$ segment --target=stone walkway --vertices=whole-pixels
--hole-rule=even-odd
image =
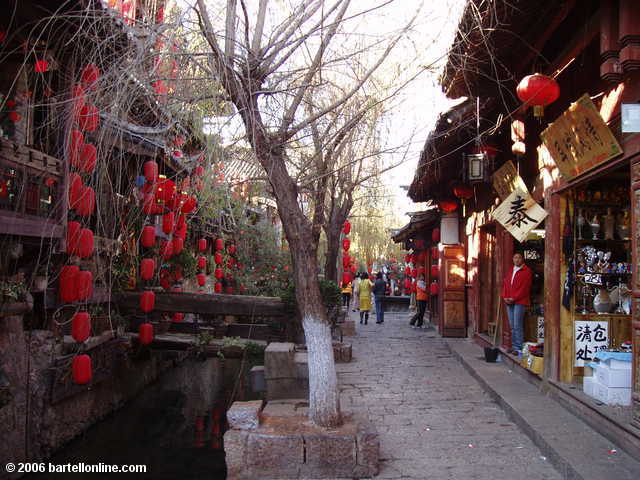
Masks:
[[[380,435],[381,451],[380,475],[375,478],[432,480],[451,479],[521,480],[558,479],[562,478],[527,436],[512,422],[451,353],[443,340],[437,337],[433,329],[415,330],[408,326],[408,314],[385,314],[385,324],[375,325],[375,315],[366,326],[357,324],[358,335],[344,339],[352,342],[354,359],[348,364],[337,364],[341,389],[341,404],[343,411],[367,412],[370,419],[376,426]]]

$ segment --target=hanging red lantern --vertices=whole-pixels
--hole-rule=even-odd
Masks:
[[[69,161],[71,166],[76,168],[80,168],[80,155],[84,146],[84,138],[83,134],[80,130],[74,129],[71,132],[71,137],[69,147]]]
[[[227,251],[229,255],[234,255],[236,252],[237,248],[235,244],[229,244],[227,248]]]
[[[172,241],[173,247],[173,254],[177,255],[181,253],[184,248],[184,240],[183,238],[175,235]]]
[[[415,239],[414,242],[415,247],[417,250],[421,250],[424,249],[425,243],[424,245],[424,240],[420,239]]]
[[[85,104],[81,109],[79,115],[78,122],[80,127],[83,131],[94,132],[98,128],[99,122],[99,113],[97,108],[93,105]]]
[[[146,248],[152,248],[155,244],[155,227],[148,225],[143,228],[141,238],[141,242],[142,246]]]
[[[343,257],[342,262],[344,267],[347,268],[350,266],[351,262],[351,257],[348,255],[343,255]]]
[[[174,220],[175,216],[174,212],[169,212],[165,214],[164,214],[162,218],[162,231],[167,234],[171,233],[173,231],[174,227]]]
[[[536,72],[535,74],[524,77],[517,86],[517,96],[524,104],[534,106],[534,117],[541,117],[544,112],[544,107],[552,103],[558,99],[560,95],[560,89],[558,83],[551,77],[537,73]]]
[[[343,286],[345,286],[351,282],[351,276],[349,272],[344,272],[342,275],[342,282]]]
[[[185,215],[181,214],[178,216],[177,223],[177,228],[186,228],[186,222]]]
[[[0,198],[6,198],[9,196],[8,185],[6,181],[2,180],[0,180]]]
[[[90,173],[94,171],[96,165],[97,159],[97,151],[95,146],[91,144],[85,144],[81,150],[80,159],[80,168],[83,172]]]
[[[469,199],[473,197],[474,192],[472,187],[466,185],[460,184],[461,185],[456,185],[453,189],[453,195],[459,199]]]
[[[72,320],[72,325],[71,330],[73,339],[77,342],[81,343],[86,341],[90,336],[91,324],[91,320],[90,316],[88,312],[78,312],[73,315]]]
[[[153,325],[150,323],[142,323],[139,327],[139,343],[145,345],[152,344],[154,336]]]
[[[222,239],[220,238],[219,238],[215,240],[215,250],[218,251],[222,251],[224,248],[224,243]]]
[[[89,299],[93,296],[93,275],[91,271],[83,270],[78,272],[76,279],[77,291],[77,301],[85,301]]]
[[[91,90],[95,88],[100,75],[100,69],[94,64],[88,64],[83,70],[81,74],[81,83],[83,88],[87,90]]]
[[[405,290],[409,290],[411,287],[412,282],[411,281],[409,278],[405,278],[404,283],[404,288]]]
[[[411,255],[407,254],[406,256],[405,254],[405,263],[411,263]]]
[[[439,228],[434,228],[431,233],[431,238],[433,243],[439,243],[441,235],[440,230]]]
[[[353,264],[352,266],[351,264],[350,270],[352,274],[355,274],[357,272],[357,268],[355,264]]]
[[[439,251],[438,247],[435,247],[435,246],[431,248],[431,256],[432,260],[437,260],[439,257]]]
[[[432,265],[430,271],[432,279],[433,278],[437,278],[439,274],[439,267],[437,264],[433,264],[435,265]]]
[[[348,220],[344,222],[343,227],[343,231],[345,235],[347,235],[349,234],[351,229],[351,225],[349,221]]]
[[[151,184],[155,183],[158,177],[158,165],[156,161],[146,161],[143,165],[143,174],[146,180]]]
[[[11,111],[8,115],[9,120],[14,123],[17,123],[21,121],[21,114],[15,111]]]
[[[417,256],[416,262],[419,263],[424,263],[426,262],[427,254],[423,249]]]
[[[147,281],[152,279],[154,275],[155,269],[155,260],[152,258],[145,258],[141,260],[140,271],[140,275],[142,279]]]
[[[62,268],[59,278],[59,295],[62,302],[69,303],[77,301],[77,276],[79,272],[79,267],[75,265],[64,265]]]
[[[184,319],[184,315],[183,313],[175,312],[172,319],[173,322],[178,323],[182,322]]]
[[[140,310],[146,313],[150,312],[154,309],[155,305],[155,292],[147,290],[141,293],[140,300]]]
[[[407,276],[411,275],[411,267],[407,265],[405,268],[405,272],[404,272]]]
[[[235,260],[233,257],[229,257],[227,261],[227,268],[229,269],[233,269],[235,265]]]
[[[217,293],[222,293],[222,286],[221,282],[216,282],[216,284],[214,286],[214,292]]]
[[[48,71],[49,69],[49,63],[47,60],[43,59],[44,60],[39,60],[35,61],[34,67],[34,71],[37,73],[43,73]]]
[[[155,195],[152,193],[145,193],[143,196],[143,203],[142,207],[143,213],[147,215],[151,215],[155,214],[156,210],[156,204]]]
[[[157,181],[156,199],[166,203],[168,208],[172,208],[168,205],[174,197],[176,190],[176,186],[174,181],[159,177],[161,178]]]
[[[214,271],[214,275],[217,280],[221,280],[224,276],[224,273],[222,269],[218,268],[217,267]]]
[[[223,261],[223,257],[221,253],[217,252],[214,255],[214,260],[216,265],[221,265]]]
[[[181,212],[186,214],[191,213],[195,210],[197,206],[197,202],[195,198],[191,196],[189,196],[184,202],[181,208]]]
[[[413,268],[411,271],[411,275],[413,278],[417,278],[417,268]]]
[[[350,248],[350,239],[348,238],[344,238],[342,242],[342,246],[344,251],[348,251]]]
[[[197,260],[197,264],[198,268],[202,270],[206,269],[207,264],[207,260],[205,256],[199,256]]]
[[[184,227],[178,227],[174,233],[174,237],[176,238],[180,238],[184,241],[186,238],[187,230],[186,226]]]
[[[72,375],[74,383],[81,385],[88,384],[92,379],[92,367],[91,358],[85,354],[74,356],[72,363]]]
[[[89,229],[84,228],[79,233],[79,238],[77,252],[78,256],[83,259],[91,257],[93,255],[94,245],[94,236],[93,232]]]
[[[174,271],[173,272],[173,277],[175,281],[179,281],[182,280],[183,276],[183,274],[182,269],[178,266],[176,266]]]
[[[204,286],[206,282],[206,276],[204,273],[200,273],[196,275],[198,285],[200,286]]]
[[[92,187],[86,186],[82,188],[82,192],[79,199],[76,207],[76,211],[80,216],[87,217],[93,215],[95,208],[95,192]]]
[[[207,247],[207,242],[206,238],[200,238],[198,242],[198,247],[199,251],[203,252],[206,251]]]
[[[163,259],[168,260],[172,257],[174,253],[173,248],[173,243],[170,241],[163,240],[161,243],[160,252],[163,258]]]
[[[82,178],[76,173],[71,173],[69,179],[69,204],[71,209],[76,209],[79,203],[82,193],[84,187],[83,185]]]
[[[454,200],[441,200],[438,204],[438,206],[442,211],[446,213],[450,213],[456,210],[458,205],[456,201]]]
[[[80,234],[81,226],[79,222],[71,221],[67,223],[67,228],[66,253],[69,255],[76,255],[78,251],[78,247],[80,239]]]

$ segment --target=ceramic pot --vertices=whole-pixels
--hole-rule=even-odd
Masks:
[[[594,309],[596,313],[601,314],[605,314],[611,311],[612,304],[610,296],[608,292],[605,288],[600,288],[597,295],[594,297],[593,304]]]

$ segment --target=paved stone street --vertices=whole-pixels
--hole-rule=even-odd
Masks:
[[[489,480],[502,479],[518,480],[557,479],[562,478],[527,436],[514,424],[452,355],[443,340],[437,337],[433,329],[421,330],[409,328],[407,314],[385,314],[385,324],[376,325],[374,315],[367,326],[357,324],[358,335],[344,340],[352,342],[354,360],[350,363],[337,365],[340,379],[343,411],[366,411],[379,432],[381,444],[381,469],[378,478],[401,479],[485,479]]]

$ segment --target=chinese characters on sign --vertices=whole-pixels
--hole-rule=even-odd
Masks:
[[[582,367],[587,363],[593,360],[595,353],[600,350],[608,348],[608,330],[609,324],[607,320],[601,321],[575,321],[575,357],[574,366],[578,367]]]
[[[538,343],[540,343],[544,342],[544,317],[539,316],[538,318],[537,316],[537,339]]]
[[[492,214],[494,218],[520,242],[525,240],[529,232],[542,222],[548,213],[527,193],[518,188],[516,188],[496,209]]]
[[[493,186],[500,199],[503,200],[509,196],[514,189],[518,188],[525,192],[529,192],[523,180],[518,174],[515,166],[512,161],[508,161],[493,173]]]
[[[606,161],[622,153],[622,149],[611,131],[602,118],[589,96],[585,94],[574,103],[554,122],[547,129],[542,132],[541,137],[546,147],[564,178],[569,180],[596,167]]]

